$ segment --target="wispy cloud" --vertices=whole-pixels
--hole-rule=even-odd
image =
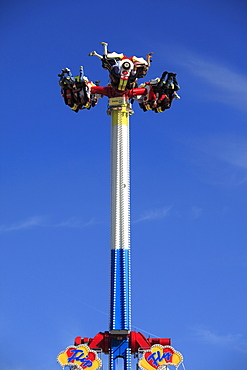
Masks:
[[[210,140],[210,147],[213,151],[219,158],[232,165],[246,169],[247,169],[247,139],[244,137],[230,136],[232,137],[221,137],[219,141],[215,138]]]
[[[206,100],[209,107],[212,100],[223,103],[242,111],[247,112],[247,74],[239,72],[236,68],[227,65],[225,60],[219,60],[215,61],[213,57],[196,53],[183,47],[175,47],[171,46],[169,56],[173,64],[181,66],[187,73],[190,84],[197,95]],[[186,138],[187,143],[206,155],[194,157],[192,161],[207,169],[207,176],[206,181],[212,184],[223,184],[229,186],[238,186],[247,183],[247,142],[246,137],[233,134],[228,135],[209,137]]]
[[[225,136],[220,136],[197,138],[191,144],[194,148],[205,155],[205,157],[199,156],[201,162],[204,161],[204,165],[207,165],[210,171],[214,171],[218,178],[222,178],[227,185],[241,185],[247,182],[247,138],[234,135],[229,136],[223,135]]]
[[[35,227],[42,226],[44,221],[42,217],[39,217],[35,216],[19,222],[10,224],[11,225],[0,225],[0,232],[8,232],[13,231],[30,229]]]
[[[194,328],[193,331],[195,336],[202,341],[209,343],[216,346],[219,346],[227,348],[233,348],[237,351],[244,353],[247,353],[247,341],[243,336],[242,334],[217,334],[214,332],[208,329],[199,327],[200,328]]]
[[[153,210],[150,210],[144,213],[141,217],[136,220],[135,220],[131,223],[136,223],[146,221],[150,221],[159,219],[163,218],[167,216],[171,208],[172,207],[164,207],[162,208],[157,209]]]
[[[192,218],[195,219],[199,218],[200,217],[202,213],[202,209],[201,208],[196,206],[192,206],[191,208]]]
[[[94,219],[92,219],[89,221],[85,223],[80,219],[73,217],[67,220],[62,222],[55,225],[56,227],[60,227],[77,228],[83,228],[92,225],[96,223]]]
[[[27,230],[39,227],[56,227],[79,228],[83,228],[87,227],[96,223],[93,218],[87,222],[83,222],[81,219],[73,217],[67,220],[56,223],[48,222],[46,218],[44,217],[34,216],[22,221],[14,223],[8,225],[4,224],[0,225],[0,233],[10,232],[15,231]]]
[[[183,48],[179,50],[174,50],[173,56],[176,63],[187,69],[190,74],[199,78],[211,87],[208,99],[213,99],[247,112],[247,75],[238,72],[226,66],[224,62],[216,62],[211,59],[201,55],[200,55]],[[199,91],[196,88],[195,91]]]

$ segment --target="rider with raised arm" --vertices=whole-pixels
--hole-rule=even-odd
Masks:
[[[97,96],[91,94],[91,87],[96,85],[93,82],[89,81],[87,77],[84,76],[84,71],[82,66],[80,66],[80,74],[74,77],[73,76],[69,68],[62,69],[62,73],[58,75],[60,77],[59,82],[60,87],[61,85],[61,93],[64,99],[65,104],[69,106],[73,111],[77,112],[83,109],[89,109],[97,104],[98,100]]]
[[[102,67],[110,72],[111,85],[121,91],[132,88],[137,87],[137,80],[145,76],[146,75],[151,63],[152,53],[147,54],[146,60],[143,58],[134,56],[130,57],[126,57],[123,53],[109,52],[108,49],[108,43],[102,42],[101,43],[103,46],[103,55],[98,54],[95,50],[88,55],[90,56],[95,55],[100,59],[102,63]]]
[[[151,63],[152,53],[147,54],[146,59],[134,56],[130,57],[126,57],[123,53],[109,52],[107,43],[101,42],[103,49],[103,54],[101,55],[94,51],[89,54],[97,56],[101,60],[103,68],[107,69],[110,73],[110,85],[101,88],[95,81],[95,84],[84,76],[83,67],[80,67],[80,75],[73,77],[69,68],[63,69],[61,74],[57,75],[60,77],[59,84],[61,87],[61,92],[66,105],[69,105],[71,109],[77,112],[82,109],[89,109],[97,104],[98,97],[107,96],[108,98],[123,97],[127,100],[132,99],[137,100],[140,106],[144,111],[151,110],[157,113],[163,112],[164,110],[169,109],[174,98],[180,99],[177,92],[180,88],[176,78],[176,74],[165,71],[160,78],[153,79],[143,84],[139,88],[137,83],[138,79],[146,75]]]

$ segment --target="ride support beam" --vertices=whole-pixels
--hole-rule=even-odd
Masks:
[[[111,339],[109,361],[109,370],[115,370],[117,358],[120,357],[124,359],[124,370],[131,370],[131,351],[129,347],[129,339],[128,335],[131,330],[131,296],[130,273],[130,199],[129,146],[129,116],[131,111],[125,97],[109,98],[109,108],[108,112],[111,116],[111,254],[110,313],[109,332],[112,334]]]

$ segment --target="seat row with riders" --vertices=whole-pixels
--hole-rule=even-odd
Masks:
[[[61,93],[64,99],[65,104],[69,106],[73,111],[78,112],[84,109],[89,109],[98,103],[98,99],[104,95],[109,97],[124,96],[128,99],[136,100],[143,111],[151,110],[157,113],[161,113],[170,108],[173,100],[180,98],[177,92],[180,88],[176,78],[176,74],[165,71],[160,78],[153,79],[148,82],[143,83],[138,86],[138,80],[146,76],[152,61],[152,53],[147,54],[146,59],[134,56],[130,57],[126,57],[123,53],[109,52],[107,48],[108,44],[104,42],[100,42],[103,46],[103,56],[94,51],[89,54],[89,56],[97,56],[101,61],[102,67],[109,72],[109,83],[107,87],[99,87],[99,81],[93,82],[84,76],[83,68],[81,65],[79,75],[73,77],[69,68],[62,69],[62,73],[58,75],[60,77],[59,84],[61,87]]]

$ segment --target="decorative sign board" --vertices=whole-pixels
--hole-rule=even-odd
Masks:
[[[101,367],[102,363],[101,359],[98,358],[98,355],[96,351],[91,350],[88,346],[84,345],[79,345],[81,346],[70,346],[65,349],[65,351],[59,353],[58,357],[57,355],[57,360],[59,363],[63,368],[66,366],[70,366],[74,369],[82,370],[83,369],[95,370]]]
[[[164,346],[157,344],[158,345],[154,345],[149,349],[143,352],[142,358],[139,361],[139,367],[144,370],[157,370],[155,369],[162,370],[166,370],[168,365],[177,367],[182,363],[183,359],[183,358],[182,354],[175,350],[173,347],[169,346]]]

